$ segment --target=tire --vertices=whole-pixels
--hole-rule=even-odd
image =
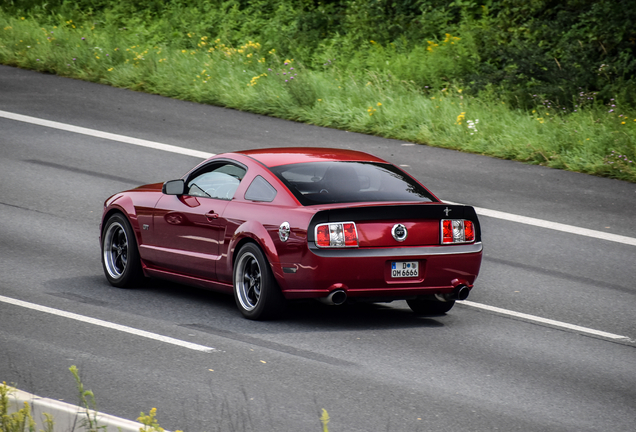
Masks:
[[[432,300],[420,298],[407,300],[408,305],[416,315],[423,316],[436,316],[443,315],[452,309],[455,303],[455,300],[443,301]]]
[[[277,319],[282,313],[286,302],[273,275],[269,264],[260,248],[255,243],[246,243],[238,252],[233,268],[234,293],[237,306],[245,318],[253,320]]]
[[[131,288],[137,286],[143,280],[143,274],[135,235],[130,224],[124,215],[117,213],[109,217],[103,227],[101,241],[102,259],[102,263],[105,275],[110,284],[116,287],[125,288]]]

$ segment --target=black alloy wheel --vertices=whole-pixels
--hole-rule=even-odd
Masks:
[[[103,227],[102,234],[102,263],[105,275],[111,285],[122,288],[129,288],[138,284],[143,277],[140,259],[135,236],[128,220],[121,213],[116,213],[109,217]]]
[[[286,302],[274,277],[268,262],[260,248],[255,243],[246,243],[239,251],[236,258],[233,271],[234,293],[237,306],[245,318],[259,320],[278,318],[284,309]]]

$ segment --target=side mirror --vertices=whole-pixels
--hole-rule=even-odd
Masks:
[[[171,180],[164,183],[162,189],[162,193],[169,195],[183,195],[185,192],[185,183],[183,179],[176,180]]]

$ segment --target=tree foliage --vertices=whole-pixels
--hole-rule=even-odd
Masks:
[[[299,60],[309,67],[318,68],[328,59],[337,58],[342,68],[375,70],[411,82],[419,89],[455,85],[475,94],[487,91],[522,107],[535,106],[540,99],[572,109],[582,95],[595,94],[598,101],[613,98],[636,107],[636,11],[631,0],[402,0],[140,0],[133,2],[116,2],[109,0],[7,0],[5,10],[55,18],[86,17],[121,28],[145,29],[143,36],[160,44],[189,45],[188,35],[194,32],[237,45],[253,40]]]

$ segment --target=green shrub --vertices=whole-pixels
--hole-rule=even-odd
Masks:
[[[400,22],[430,14],[433,21],[423,29],[457,28],[435,37],[414,42],[415,28],[391,43],[392,27],[382,27],[380,2],[356,6],[356,18],[339,15],[354,3],[277,0],[254,2],[224,1],[109,3],[85,0],[44,4],[16,0],[0,9],[0,63],[89,80],[97,82],[315,124],[605,176],[636,181],[636,114],[627,94],[633,79],[625,72],[619,81],[615,76],[616,65],[599,68],[594,74],[596,86],[606,83],[602,90],[590,90],[554,70],[560,66],[547,55],[560,46],[558,41],[540,45],[549,15],[542,0],[534,2],[523,18],[465,3],[430,10],[431,2],[406,2],[391,15]],[[353,29],[364,17],[377,23],[379,38],[366,40],[376,29]],[[503,35],[497,23],[519,24],[524,19],[538,29],[533,33],[523,27],[512,27]],[[554,9],[570,18],[581,11]],[[610,93],[617,82],[624,86],[623,93]],[[332,26],[347,21],[340,35]],[[248,34],[268,35],[268,39],[246,38]],[[269,6],[282,10],[275,18]],[[625,59],[625,71],[633,66]],[[560,64],[562,71],[571,66]],[[327,36],[315,39],[323,31]]]

